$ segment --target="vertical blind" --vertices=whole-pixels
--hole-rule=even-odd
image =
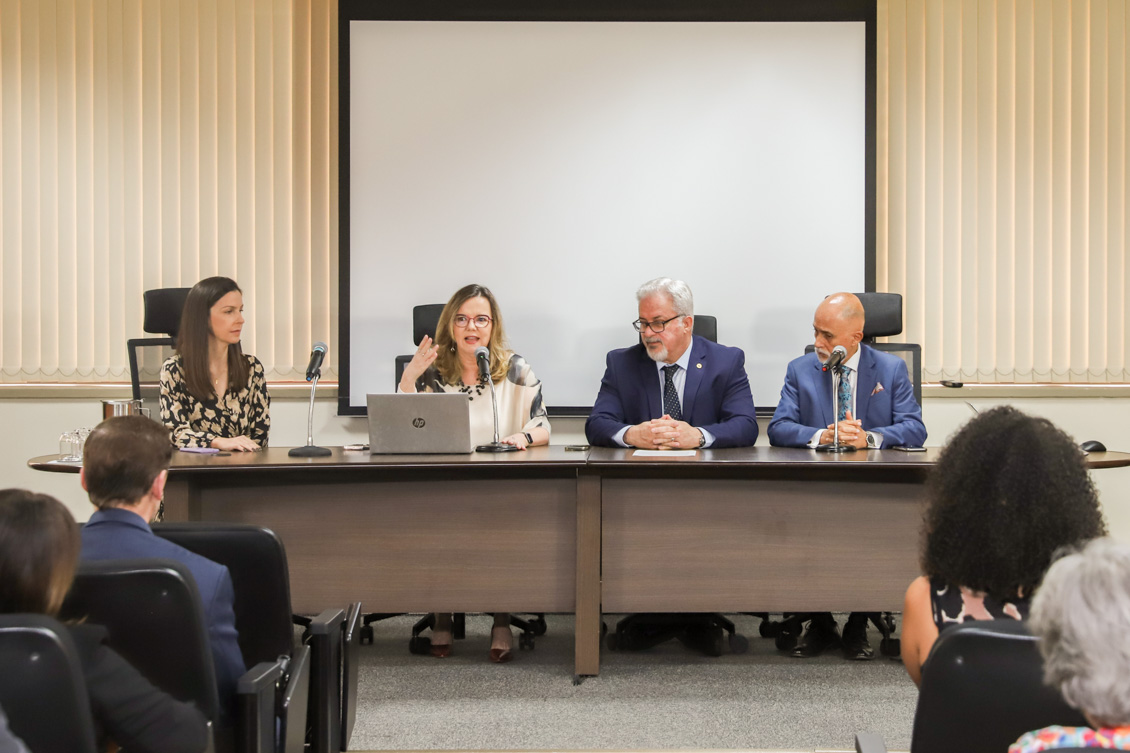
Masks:
[[[880,0],[878,18],[878,288],[903,293],[906,301],[906,340],[923,343],[924,378],[992,382],[1128,382],[1126,305],[1127,179],[1127,2],[1113,0]]]
[[[246,307],[245,350],[261,357],[272,379],[295,378],[303,368],[312,340],[335,341],[336,183],[335,3],[318,0],[0,0],[0,241],[2,245],[0,355],[3,381],[119,381],[128,377],[125,339],[142,336],[142,291],[153,288],[187,286],[216,273],[234,278],[243,287]]]
[[[299,378],[312,339],[336,343],[336,2],[316,0],[0,0],[0,381],[119,381],[127,378],[125,339],[141,336],[143,290],[190,284],[213,273],[232,276],[244,287],[248,318],[244,348],[262,358],[272,379]],[[1001,382],[1128,382],[1126,310],[1127,172],[1127,2],[1117,0],[878,0],[878,289],[902,292],[907,300],[905,339],[923,344],[925,379]]]

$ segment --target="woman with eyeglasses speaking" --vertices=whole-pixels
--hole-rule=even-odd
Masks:
[[[489,354],[489,368],[497,402],[500,442],[523,450],[528,447],[548,444],[551,428],[543,401],[541,384],[526,361],[509,349],[498,304],[490,290],[483,285],[471,284],[459,289],[446,304],[438,320],[435,341],[425,336],[404,371],[398,387],[399,393],[430,392],[464,393],[470,396],[470,423],[472,444],[489,444],[494,436],[494,413],[489,387],[480,374],[475,351],[485,347]],[[490,659],[498,664],[511,659],[512,638],[508,613],[495,613]],[[448,656],[451,650],[452,628],[451,614],[435,614],[430,653],[438,658]]]

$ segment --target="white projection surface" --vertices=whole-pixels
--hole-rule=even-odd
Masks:
[[[865,290],[865,24],[861,22],[479,22],[355,21],[349,22],[349,366],[349,406],[364,407],[366,393],[394,392],[394,357],[412,352],[412,306],[445,302],[456,289],[473,281],[490,287],[500,302],[511,347],[532,363],[550,407],[592,407],[609,350],[635,343],[636,287],[657,275],[685,279],[694,291],[696,312],[718,317],[719,342],[743,348],[757,406],[776,405],[786,365],[812,340],[812,313],[823,296],[838,290]]]

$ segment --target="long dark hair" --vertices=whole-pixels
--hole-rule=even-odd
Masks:
[[[73,579],[79,556],[81,541],[78,526],[68,509],[53,497],[20,489],[0,490],[0,613],[23,612],[56,615]]]
[[[181,357],[187,390],[200,401],[218,398],[212,384],[209,368],[209,342],[211,309],[219,299],[231,292],[242,292],[235,281],[227,277],[215,276],[200,281],[190,291],[186,298],[177,339],[176,350]],[[248,359],[243,355],[240,343],[229,345],[228,354],[228,383],[225,389],[239,388],[247,383],[250,371]]]
[[[942,579],[952,586],[964,586],[1002,600],[1032,595],[1060,547],[1077,545],[1105,534],[1105,526],[1096,491],[1082,453],[1073,439],[1046,419],[1030,416],[1007,405],[980,413],[951,438],[932,471],[927,486],[928,504],[923,532],[922,565],[925,574]]]

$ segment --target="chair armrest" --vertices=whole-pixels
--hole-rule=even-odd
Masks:
[[[282,753],[304,753],[306,740],[309,697],[311,686],[311,651],[309,646],[300,646],[290,658],[289,675],[278,705],[279,722],[279,737],[282,744],[275,748]]]
[[[887,753],[887,749],[882,737],[879,734],[871,732],[861,732],[856,734],[855,739],[855,747],[856,753]]]
[[[275,702],[278,685],[284,674],[285,661],[280,659],[274,662],[260,662],[241,676],[237,684],[237,713],[235,723],[236,744],[234,749],[239,753],[274,753],[276,729],[275,714]]]
[[[308,721],[311,732],[310,741],[314,751],[340,751],[341,721],[341,686],[343,629],[345,610],[338,608],[331,608],[314,617],[305,633],[304,642],[310,653],[310,695],[311,717]]]

